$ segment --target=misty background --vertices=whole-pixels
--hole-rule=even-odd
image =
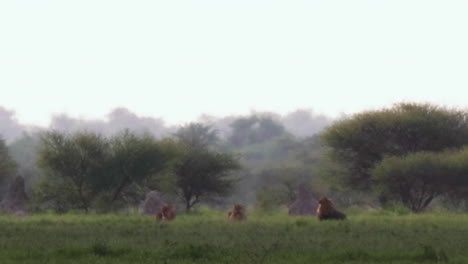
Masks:
[[[188,123],[184,123],[177,125],[168,125],[163,118],[147,116],[140,116],[128,109],[122,107],[113,109],[104,118],[94,120],[72,117],[64,113],[56,115],[52,117],[48,126],[29,125],[20,123],[17,118],[14,110],[0,106],[0,135],[5,139],[7,143],[11,143],[26,134],[33,134],[47,129],[70,133],[80,131],[86,131],[99,133],[108,136],[127,128],[133,131],[148,133],[158,138],[169,136],[173,133],[181,126]],[[235,120],[255,116],[265,116],[274,120],[283,126],[288,132],[297,137],[308,137],[320,132],[323,128],[331,123],[333,119],[325,115],[317,113],[309,109],[299,109],[285,115],[281,115],[273,112],[253,112],[247,115],[226,116],[222,117],[206,114],[201,115],[195,122],[209,125],[216,129],[222,138],[226,138],[232,130],[231,125]]]
[[[17,165],[17,173],[25,178],[27,191],[30,192],[35,180],[40,178],[41,172],[38,166],[38,151],[43,133],[50,131],[56,131],[67,134],[71,134],[79,132],[92,132],[100,134],[106,137],[110,137],[126,129],[138,134],[150,134],[156,139],[173,138],[178,129],[191,124],[201,124],[210,127],[216,133],[220,140],[216,147],[219,151],[238,154],[243,168],[239,173],[242,180],[236,186],[236,192],[225,203],[233,201],[249,203],[254,203],[259,193],[284,193],[289,196],[294,195],[299,181],[310,182],[314,177],[314,167],[319,160],[320,144],[316,135],[332,123],[333,119],[308,109],[299,109],[285,115],[278,114],[271,112],[253,112],[247,115],[227,116],[214,116],[206,114],[202,115],[194,122],[177,125],[168,125],[163,118],[147,116],[140,116],[125,108],[117,108],[111,111],[103,118],[92,120],[76,118],[63,114],[53,116],[48,126],[33,126],[20,123],[17,119],[14,110],[0,107],[0,136],[5,140],[10,155]],[[12,178],[1,183],[0,194],[4,193]],[[288,190],[278,191],[278,188],[283,188],[289,185]],[[316,185],[314,189],[319,190],[320,186]],[[271,201],[275,204],[282,202]],[[294,199],[288,197],[283,199]]]

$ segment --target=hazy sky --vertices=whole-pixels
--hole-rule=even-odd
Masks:
[[[253,110],[285,113],[302,107],[334,116],[342,112],[351,113],[365,109],[383,107],[399,101],[426,101],[453,106],[468,107],[468,1],[394,0],[351,0],[297,1],[251,0],[137,1],[63,0],[51,1],[0,0],[0,106],[15,110],[21,122],[47,125],[52,114],[64,112],[76,117],[101,118],[115,107],[123,106],[140,115],[162,117],[171,123],[194,120],[203,112],[215,115],[244,114]]]

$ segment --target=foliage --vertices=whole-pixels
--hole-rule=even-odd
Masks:
[[[22,137],[17,138],[16,140],[9,144],[8,148],[12,159],[17,163],[17,170],[18,174],[22,176],[25,180],[27,188],[39,175],[39,170],[36,164],[38,157],[38,148],[40,141],[40,137],[38,133],[31,134],[23,133]]]
[[[255,203],[257,198],[256,192],[264,188],[285,186],[288,190],[288,197],[294,198],[294,193],[299,182],[306,182],[314,187],[314,191],[322,191],[326,188],[326,184],[319,178],[319,174],[317,170],[321,149],[319,138],[316,136],[305,138],[296,138],[290,135],[285,134],[281,136],[272,138],[261,143],[248,145],[243,146],[239,148],[231,148],[230,151],[238,153],[241,157],[241,164],[244,169],[242,179],[238,185],[239,190],[232,197],[232,202]]]
[[[215,145],[219,140],[217,133],[211,126],[198,123],[191,123],[178,129],[176,133],[174,134],[178,141],[186,147],[193,149],[206,149],[211,147]]]
[[[238,160],[234,155],[227,153],[223,153],[207,150],[196,150],[188,149],[175,166],[174,173],[176,178],[177,194],[184,202],[186,211],[188,211],[195,205],[203,200],[212,196],[225,196],[229,194],[232,189],[235,182],[233,172],[239,169],[240,165]]]
[[[263,167],[257,168],[253,176],[251,187],[256,193],[256,205],[261,208],[276,207],[287,205],[296,200],[297,193],[299,185],[304,184],[311,185],[314,193],[323,193],[326,186],[318,176],[317,166],[319,162],[320,152],[320,145],[317,137],[312,137],[300,139],[284,137],[275,138],[275,139],[280,158],[271,157]]]
[[[291,202],[291,195],[290,191],[284,186],[269,186],[262,188],[256,192],[256,202],[255,204],[256,208],[267,211],[277,209],[281,206],[286,205]]]
[[[371,172],[376,183],[376,188],[378,189],[381,200],[384,204],[396,199],[400,200],[407,207],[416,212],[421,211],[427,207],[433,199],[442,193],[442,189],[440,184],[447,173],[447,169],[442,161],[441,163],[438,155],[434,153],[419,152],[403,157],[392,157],[384,158]]]
[[[156,141],[150,136],[138,136],[128,131],[124,131],[109,139],[93,133],[83,132],[72,134],[64,134],[57,132],[48,132],[43,135],[39,155],[39,165],[44,173],[44,178],[40,180],[36,188],[36,196],[39,200],[53,205],[53,207],[59,210],[80,209],[86,211],[97,205],[102,209],[108,209],[117,208],[124,204],[128,204],[131,199],[138,200],[139,190],[139,185],[165,169],[178,154],[175,145],[172,141]]]
[[[446,108],[428,104],[401,103],[387,109],[365,112],[355,115],[349,119],[338,121],[323,132],[322,139],[325,145],[331,148],[330,154],[333,160],[346,165],[350,172],[341,179],[343,183],[357,189],[368,190],[372,188],[372,181],[369,170],[386,156],[401,156],[411,153],[422,151],[442,151],[448,149],[459,148],[468,143],[468,124],[465,111]]]
[[[41,198],[50,198],[61,199],[54,203],[64,205],[73,208],[89,211],[93,198],[99,193],[99,183],[100,179],[105,172],[106,165],[110,157],[108,150],[108,144],[100,135],[91,133],[78,133],[71,135],[62,134],[58,132],[46,132],[41,139],[41,147],[39,151],[39,166],[44,172],[47,178],[42,181],[43,184],[38,186],[44,194]],[[60,192],[67,192],[61,195]]]
[[[90,210],[92,199],[90,198],[86,200],[87,204],[87,208],[83,208],[82,203],[82,199],[76,190],[76,186],[70,178],[54,177],[48,175],[44,177],[40,177],[37,181],[33,183],[33,198],[31,202],[31,209],[34,211],[44,211],[44,209],[54,209],[56,212],[61,213],[76,209]]]
[[[379,194],[381,200],[384,204],[395,201],[398,201],[417,213],[423,210],[436,198],[443,195],[454,198],[458,195],[467,193],[468,175],[468,165],[466,162],[468,155],[468,149],[466,149],[457,152],[449,151],[437,153],[431,152],[416,152],[403,157],[399,157],[393,156],[385,158],[380,162],[371,170],[371,174],[376,184],[375,188]]]
[[[169,140],[157,142],[154,138],[148,135],[138,136],[126,130],[121,133],[111,138],[109,142],[110,146],[110,158],[107,168],[105,185],[101,186],[107,188],[111,193],[111,202],[115,202],[119,199],[125,199],[137,195],[128,191],[132,185],[138,185],[153,176],[167,168],[170,162],[174,160],[178,154],[177,148],[173,142]]]
[[[0,137],[0,183],[9,177],[15,172],[17,167],[16,164],[11,157],[9,153],[9,151],[6,145],[4,140]]]
[[[452,152],[446,160],[449,170],[442,185],[444,188],[444,193],[443,198],[445,205],[450,208],[454,208],[464,210],[468,210],[468,147],[466,147],[462,150],[457,152]]]
[[[233,145],[237,147],[244,146],[244,145],[261,143],[268,140],[282,135],[286,133],[285,129],[282,124],[276,121],[272,117],[264,116],[258,116],[254,115],[254,116],[244,118],[240,118],[236,120],[231,124],[232,130],[231,136],[229,138],[229,142]]]
[[[188,211],[195,205],[204,200],[210,199],[217,197],[227,196],[232,191],[235,180],[233,176],[233,172],[239,169],[240,165],[238,159],[232,154],[219,152],[213,149],[219,139],[216,130],[213,130],[211,126],[193,123],[179,129],[175,134],[179,147],[180,155],[173,169],[173,174],[166,178],[166,182],[172,182],[174,185],[174,191],[184,204],[186,211]],[[169,180],[172,176],[173,180]]]
[[[310,181],[310,172],[305,169],[301,167],[289,167],[279,166],[277,167],[269,167],[261,171],[257,177],[256,189],[263,192],[262,196],[257,196],[257,198],[261,197],[265,197],[265,193],[280,192],[275,197],[281,197],[283,198],[276,201],[280,202],[275,206],[284,205],[293,202],[296,198],[297,193],[296,192],[299,184],[304,183]]]

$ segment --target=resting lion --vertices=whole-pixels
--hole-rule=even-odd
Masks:
[[[236,204],[233,209],[232,211],[228,212],[228,218],[229,220],[240,221],[245,220],[246,216],[245,217],[244,209],[242,205]]]
[[[341,212],[337,211],[333,206],[333,204],[331,200],[325,197],[323,197],[319,200],[318,204],[317,213],[318,218],[320,221],[325,220],[344,220],[346,219],[346,215]]]
[[[161,209],[156,215],[156,219],[158,220],[162,220],[169,221],[174,220],[176,216],[174,207],[170,205],[163,205]]]

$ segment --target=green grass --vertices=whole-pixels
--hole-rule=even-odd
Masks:
[[[468,263],[468,214],[411,214],[401,215],[384,211],[369,212],[349,215],[348,221],[334,222],[319,222],[315,217],[289,217],[285,213],[263,214],[249,214],[247,221],[239,223],[228,222],[225,218],[225,213],[203,210],[193,215],[180,215],[173,223],[157,223],[153,218],[137,215],[91,215],[69,214],[62,215],[46,214],[17,218],[10,216],[0,216],[0,263],[185,263],[388,263]]]

